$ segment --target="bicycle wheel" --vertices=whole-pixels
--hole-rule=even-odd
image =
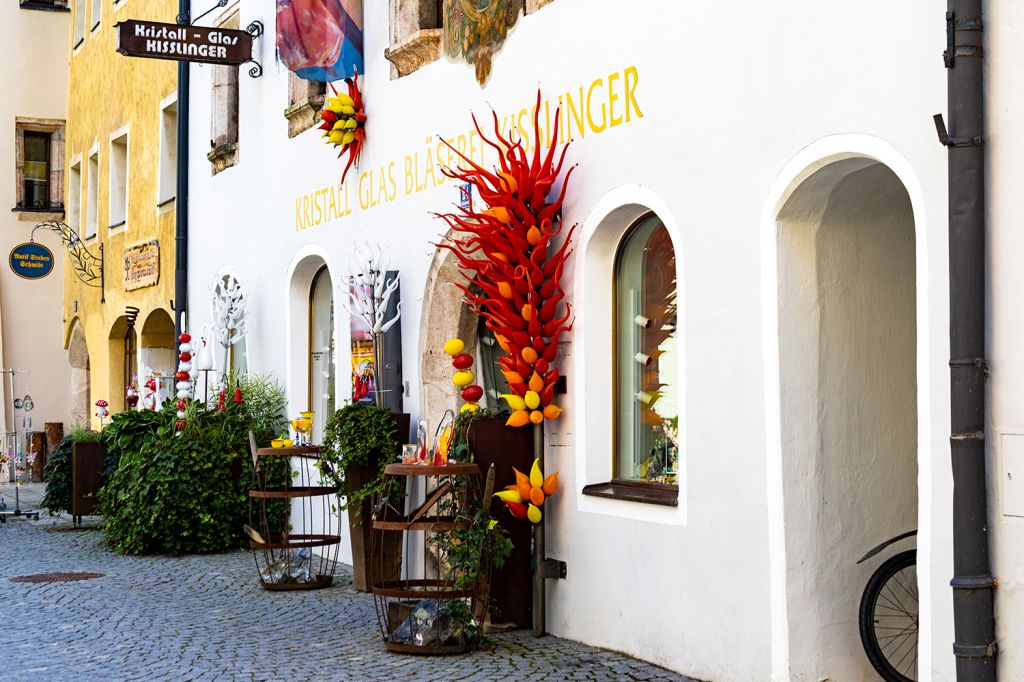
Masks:
[[[883,563],[869,579],[862,596],[859,611],[859,624],[860,634],[865,652],[872,665],[882,678],[888,682],[913,682],[917,679],[918,641],[918,595],[916,569],[916,550],[908,550],[894,556]]]

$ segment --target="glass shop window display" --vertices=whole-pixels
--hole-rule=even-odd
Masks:
[[[614,343],[615,353],[615,477],[620,480],[643,481],[676,485],[679,464],[678,339],[676,261],[671,237],[660,219],[652,214],[641,219],[627,233],[619,247],[615,267]]]

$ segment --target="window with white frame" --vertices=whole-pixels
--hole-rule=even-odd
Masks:
[[[93,0],[91,11],[91,30],[95,30],[100,26],[102,17],[102,0]]]
[[[93,151],[89,157],[87,167],[87,174],[86,221],[85,238],[95,237],[98,232],[98,206],[99,162],[98,151]]]
[[[74,21],[73,48],[77,48],[84,41],[86,18],[86,0],[75,0],[74,13]]]
[[[66,215],[66,220],[69,226],[73,228],[76,232],[80,232],[81,228],[81,184],[82,180],[81,165],[81,161],[79,160],[70,166],[68,182],[68,197]]]
[[[177,102],[171,102],[160,111],[160,166],[157,201],[158,205],[162,205],[174,199],[176,195],[177,149]]]
[[[615,457],[614,475],[617,480],[676,485],[679,465],[679,418],[677,289],[675,251],[668,230],[656,215],[650,214],[640,220],[629,230],[619,246],[614,271],[614,313]]]
[[[128,132],[111,139],[109,161],[109,227],[114,228],[124,226],[127,218],[129,145]]]

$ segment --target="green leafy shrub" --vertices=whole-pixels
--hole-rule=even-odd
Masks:
[[[137,435],[140,448],[121,451],[119,465],[100,492],[101,510],[107,521],[105,531],[110,544],[118,551],[129,554],[152,553],[184,553],[218,551],[237,545],[247,516],[247,494],[252,461],[248,456],[248,424],[237,407],[229,407],[223,412],[195,411],[181,435],[175,435],[173,415],[157,424],[147,421],[148,433]]]
[[[47,455],[47,462],[44,468],[44,477],[47,483],[45,493],[41,503],[42,507],[48,510],[49,514],[55,516],[70,510],[71,506],[71,454],[74,440],[70,434],[63,438],[55,451]]]
[[[219,551],[237,546],[243,537],[241,530],[248,519],[248,493],[253,471],[248,438],[249,431],[256,433],[258,442],[266,442],[284,422],[284,392],[267,376],[239,379],[245,401],[241,405],[229,401],[221,413],[196,402],[188,403],[186,429],[176,436],[173,403],[163,412],[127,412],[116,415],[109,428],[108,448],[113,450],[118,462],[100,493],[101,511],[106,518],[105,534],[115,550],[128,554],[155,553],[194,553]],[[289,474],[288,461],[281,461],[269,475],[272,482],[280,483]],[[270,512],[277,518],[287,514],[287,506],[278,505]]]

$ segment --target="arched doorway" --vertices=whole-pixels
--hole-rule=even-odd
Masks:
[[[312,437],[314,442],[322,442],[324,426],[328,417],[340,406],[337,397],[337,318],[334,279],[325,260],[320,255],[308,255],[300,259],[292,271],[289,284],[289,366],[287,387],[292,417],[307,409],[315,411]]]
[[[90,362],[85,333],[78,318],[72,321],[66,345],[70,370],[70,417],[72,426],[89,426],[92,401],[90,383]]]
[[[156,309],[150,313],[143,324],[141,333],[138,364],[143,374],[159,373],[164,376],[170,376],[174,374],[177,363],[174,333],[174,323],[170,315],[164,309]]]
[[[857,617],[860,594],[877,563],[855,564],[862,552],[882,541],[917,526],[917,343],[915,231],[914,212],[905,186],[889,167],[873,159],[857,157],[837,160],[810,174],[793,190],[776,216],[777,237],[779,386],[789,671],[792,680],[865,680],[877,678],[863,653],[858,632]]]
[[[313,438],[315,442],[322,442],[324,427],[327,417],[335,411],[337,403],[335,394],[336,376],[335,310],[333,281],[326,265],[322,265],[315,274],[309,292],[309,317],[307,341],[308,363],[308,394],[307,403],[317,415],[323,415],[322,419],[315,419]]]
[[[135,327],[135,320],[138,310],[132,313],[118,317],[112,325],[108,336],[108,393],[107,398],[111,414],[126,410],[126,390],[129,385],[138,385],[139,366],[138,357],[138,334]]]
[[[451,382],[452,368],[451,359],[443,350],[445,341],[454,337],[462,338],[468,351],[479,360],[475,368],[480,376],[479,383],[486,389],[483,404],[490,407],[504,407],[496,401],[496,387],[504,381],[500,372],[494,372],[492,366],[501,352],[497,347],[492,334],[481,325],[480,318],[464,304],[462,291],[452,284],[456,282],[465,283],[465,277],[454,254],[446,249],[436,249],[431,263],[424,291],[420,328],[421,415],[436,419],[448,409],[458,410],[461,401]],[[457,236],[450,230],[441,241]]]

